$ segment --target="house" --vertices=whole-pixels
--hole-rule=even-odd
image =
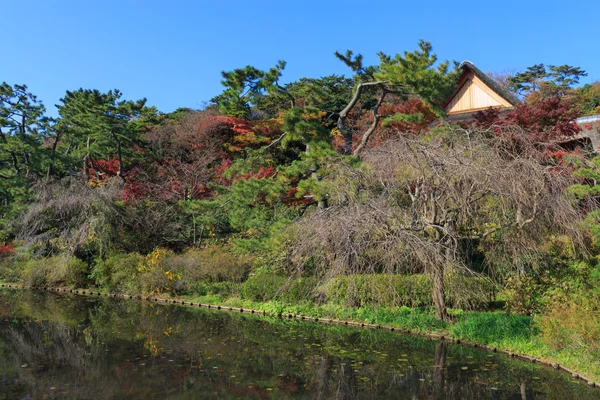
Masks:
[[[468,120],[476,113],[491,108],[498,109],[501,113],[511,110],[521,102],[513,93],[480,70],[470,61],[464,61],[458,66],[462,73],[459,80],[457,89],[442,105],[446,115],[446,121],[453,122]],[[581,132],[573,137],[566,138],[559,143],[566,147],[582,146],[591,145],[595,152],[600,152],[600,114],[595,116],[578,118],[574,122],[581,128]]]
[[[522,102],[507,89],[476,67],[469,61],[464,61],[458,66],[462,73],[459,79],[457,90],[442,104],[448,120],[453,122],[463,120],[470,119],[474,113],[491,108],[496,108],[502,110],[509,110]]]

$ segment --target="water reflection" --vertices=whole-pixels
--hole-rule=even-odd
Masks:
[[[567,375],[541,366],[509,359],[504,356],[455,345],[383,332],[243,315],[207,310],[101,298],[90,298],[39,292],[3,290],[0,294],[0,398],[162,399],[231,398],[386,398],[419,399],[563,399],[567,398],[588,399],[598,398],[599,392],[581,383],[572,382]]]

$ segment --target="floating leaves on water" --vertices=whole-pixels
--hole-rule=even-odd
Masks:
[[[464,366],[460,369],[465,370],[467,370],[470,369],[466,366]]]

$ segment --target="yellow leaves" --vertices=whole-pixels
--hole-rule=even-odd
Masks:
[[[169,281],[173,281],[174,279],[179,280],[183,279],[182,278],[182,275],[178,273],[173,273],[173,272],[169,270],[164,273]]]
[[[158,343],[159,342],[150,337],[149,337],[145,340],[144,344],[144,348],[150,351],[150,353],[154,356],[158,355],[159,349],[157,345]]]
[[[336,138],[339,137],[343,137],[343,135],[339,129],[337,128],[333,128],[330,133],[332,137]]]
[[[302,118],[305,120],[311,120],[311,119],[319,121],[326,115],[326,112],[315,112],[311,113],[304,113],[302,114]]]

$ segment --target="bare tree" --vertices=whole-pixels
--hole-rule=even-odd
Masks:
[[[15,223],[16,227],[17,239],[23,241],[25,245],[32,245],[45,256],[53,252],[55,247],[59,249],[63,248],[72,253],[76,252],[83,246],[89,243],[91,237],[101,247],[100,251],[108,249],[111,241],[111,227],[118,216],[118,212],[115,202],[121,196],[120,182],[114,179],[97,188],[90,187],[84,181],[72,178],[66,178],[59,182],[48,184],[41,183],[34,187],[38,195],[36,200]]]
[[[540,245],[550,232],[568,234],[577,240],[577,231],[572,227],[574,222],[581,219],[579,212],[562,194],[571,181],[570,174],[556,166],[546,165],[543,156],[533,148],[525,149],[527,139],[520,141],[518,152],[514,152],[511,143],[498,138],[486,131],[447,127],[420,139],[404,137],[364,153],[364,167],[360,170],[342,167],[331,186],[331,208],[325,211],[314,212],[298,223],[295,248],[291,257],[300,269],[308,259],[324,277],[345,273],[372,273],[383,272],[400,273],[425,271],[431,274],[433,283],[433,301],[438,319],[447,319],[444,275],[450,271],[459,271],[464,275],[474,275],[466,249],[469,245],[494,249],[495,256],[504,257],[517,267],[524,269],[531,266],[532,255],[540,252]],[[494,260],[486,259],[488,265],[494,265]]]

